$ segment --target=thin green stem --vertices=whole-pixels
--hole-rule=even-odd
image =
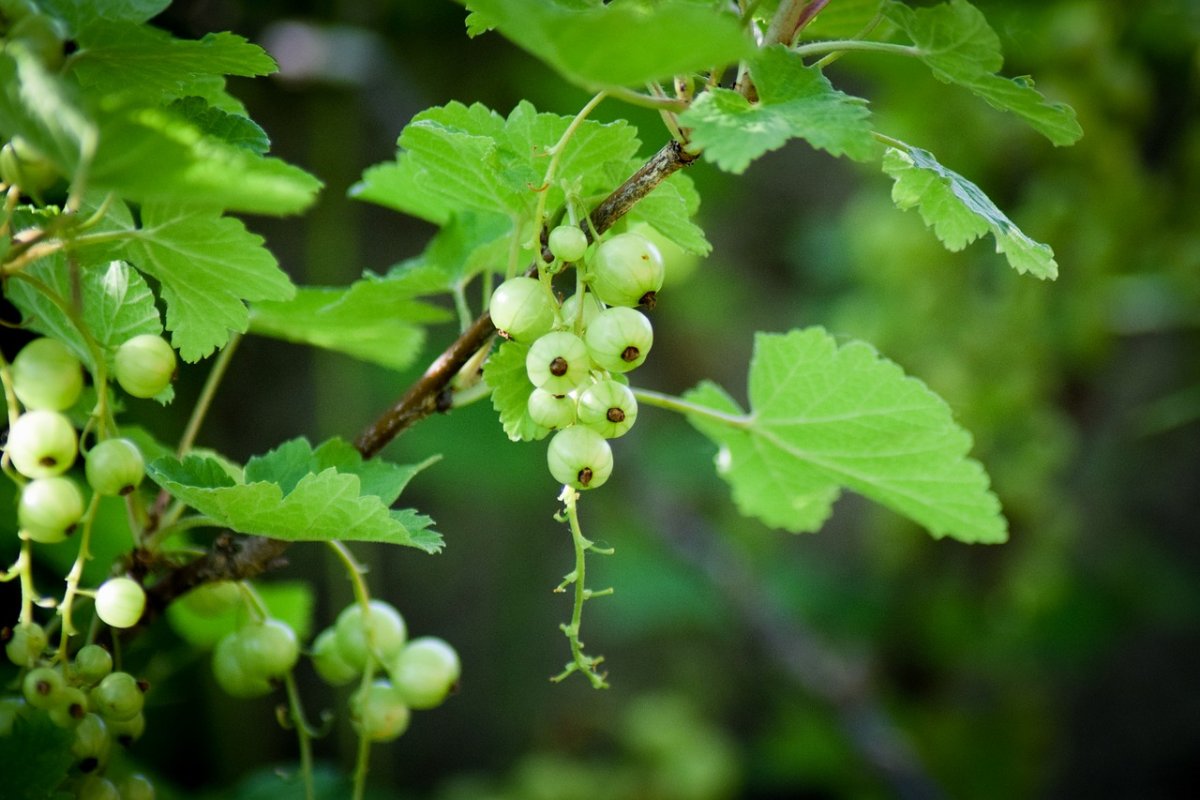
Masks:
[[[844,39],[812,42],[794,47],[792,51],[802,57],[823,56],[831,53],[851,51],[884,53],[912,57],[918,57],[923,55],[924,51],[913,45],[854,39]]]
[[[22,625],[34,623],[33,606],[35,601],[36,591],[33,581],[33,562],[31,550],[31,542],[26,536],[22,535],[21,550],[15,568],[19,571],[21,590],[21,610],[19,620]]]
[[[297,733],[302,778],[304,782],[306,800],[314,800],[315,794],[311,736],[310,727],[306,721],[300,696],[293,673],[290,671],[284,675],[284,683],[287,694],[291,719]]]
[[[465,287],[462,281],[457,281],[452,288],[452,296],[459,319],[460,325],[460,333],[468,328],[474,320],[474,315],[466,298]]]
[[[723,412],[687,401],[682,398],[645,389],[633,388],[633,392],[639,403],[669,410],[686,415],[697,416],[733,427],[743,429],[750,428],[753,424],[753,417],[749,415],[737,415]]]
[[[72,620],[72,610],[75,597],[79,591],[79,582],[86,564],[91,558],[89,547],[94,518],[101,495],[94,493],[82,519],[82,529],[79,541],[79,547],[76,558],[65,579],[66,587],[58,612],[62,622],[62,627],[58,652],[58,660],[66,662],[69,638],[76,633]]]
[[[225,348],[220,351],[210,370],[200,395],[197,400],[178,446],[177,453],[179,458],[183,458],[191,449],[221,381],[227,370],[233,354],[241,340],[241,335],[233,334]]]
[[[363,606],[364,613],[368,613],[370,598],[368,588],[363,577],[365,570],[345,544],[337,539],[327,543],[345,567],[352,586],[356,601]],[[353,780],[353,800],[362,800],[365,792],[367,776],[369,771],[370,741],[366,735],[360,731]],[[372,684],[377,665],[372,638],[372,630],[370,625],[363,625],[367,640],[367,658],[359,690],[364,695]]]
[[[681,112],[687,110],[687,103],[679,99],[666,96],[659,96],[647,95],[634,90],[622,87],[609,87],[606,91],[607,95],[615,99],[637,106],[661,111],[674,112]]]
[[[577,671],[586,676],[594,689],[609,688],[604,676],[595,669],[603,662],[603,657],[594,657],[586,655],[583,650],[584,645],[579,636],[584,603],[593,597],[612,593],[611,589],[595,592],[586,588],[586,553],[594,544],[583,536],[577,509],[579,493],[569,486],[565,486],[559,498],[564,504],[566,517],[572,537],[576,565],[555,591],[564,591],[567,585],[574,584],[574,598],[571,623],[561,626],[569,641],[572,659],[563,672],[553,677],[553,681],[558,682]]]

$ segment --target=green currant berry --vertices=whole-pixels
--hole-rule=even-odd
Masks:
[[[592,292],[575,293],[562,302],[561,315],[566,327],[573,330],[585,330],[603,309],[601,303]],[[582,317],[580,317],[580,297],[582,297]]]
[[[18,522],[32,540],[44,543],[54,543],[64,540],[74,529],[84,512],[83,496],[73,480],[63,477],[49,477],[33,480],[23,488],[18,506]]]
[[[607,481],[612,471],[613,459],[610,445],[599,433],[587,427],[573,426],[557,433],[549,442],[547,459],[550,472],[557,482],[569,485],[577,489],[588,489],[597,488]]]
[[[75,796],[76,800],[122,800],[121,795],[115,784],[107,778],[96,774],[86,776],[77,786]]]
[[[582,229],[572,225],[564,225],[554,228],[548,235],[548,246],[554,257],[564,262],[574,262],[584,257],[588,244],[588,238]]]
[[[535,341],[526,356],[526,368],[528,377],[535,387],[543,389],[553,394],[566,394],[578,386],[587,378],[591,366],[587,347],[583,340],[568,331],[556,331],[545,335]]]
[[[136,624],[145,609],[146,599],[145,591],[137,581],[126,577],[109,578],[96,592],[95,603],[96,612],[102,621],[114,628],[128,628]]]
[[[113,659],[108,650],[99,645],[89,644],[81,648],[76,654],[74,660],[74,674],[85,684],[96,684],[113,671]]]
[[[134,491],[145,476],[145,462],[139,449],[131,440],[123,438],[114,438],[102,441],[89,450],[85,458],[85,473],[89,484],[98,494],[110,496],[117,495],[126,495]]]
[[[83,373],[81,363],[67,347],[57,340],[45,337],[34,340],[25,345],[13,360],[12,367],[13,390],[25,408],[60,411],[70,408],[79,397],[83,387]]]
[[[10,185],[16,185],[26,194],[37,195],[57,182],[59,176],[56,167],[39,152],[30,147],[23,139],[15,137],[0,149],[0,179]]]
[[[144,692],[138,681],[127,672],[112,672],[91,690],[90,698],[94,711],[110,722],[118,722],[131,719],[141,712],[144,705]]]
[[[26,673],[22,683],[22,692],[29,705],[41,709],[49,710],[58,705],[63,698],[63,693],[66,686],[62,673],[54,667],[45,666],[32,669]]]
[[[239,630],[242,668],[250,674],[270,678],[279,677],[291,671],[299,658],[299,644],[294,630],[286,623],[278,619],[268,619],[263,622],[249,625]]]
[[[155,800],[156,792],[153,784],[146,776],[139,773],[134,773],[124,778],[119,785],[120,793],[122,800]]]
[[[151,398],[165,390],[173,380],[176,369],[176,355],[170,344],[162,337],[151,334],[142,334],[125,341],[118,349],[115,356],[114,370],[117,381],[128,394],[140,398]]]
[[[27,667],[35,665],[48,645],[48,638],[43,628],[35,623],[20,624],[12,630],[11,637],[5,645],[6,655],[11,662],[20,667]]]
[[[123,745],[128,746],[142,737],[146,724],[144,713],[140,712],[127,720],[107,720],[110,735]]]
[[[42,478],[60,475],[71,467],[76,457],[78,443],[76,433],[69,419],[59,412],[48,410],[33,410],[20,415],[10,429],[5,449],[17,471],[29,478]]]
[[[550,331],[554,327],[555,317],[554,302],[544,286],[535,278],[520,276],[505,281],[496,288],[490,300],[489,307],[492,322],[503,335],[510,339],[521,342],[531,342]]]
[[[389,673],[394,685],[406,704],[413,709],[428,709],[440,705],[457,683],[461,674],[460,661],[454,648],[438,637],[427,636],[410,640],[392,665]]]
[[[241,649],[241,638],[235,633],[230,633],[219,640],[213,652],[212,667],[217,684],[232,697],[245,699],[263,696],[271,692],[273,688],[270,682],[263,676],[249,672],[243,667]]]
[[[28,709],[28,705],[23,697],[12,695],[0,696],[0,739],[11,735],[17,718],[24,715]]]
[[[569,395],[555,395],[543,389],[534,389],[527,403],[527,407],[530,417],[537,425],[554,430],[562,429],[574,424],[576,416],[576,400]]]
[[[595,430],[606,438],[617,438],[625,434],[633,425],[637,417],[638,407],[636,399],[628,386],[613,380],[604,380],[589,386],[579,394],[578,419],[580,423]]]
[[[653,330],[647,317],[634,309],[623,307],[605,309],[591,324],[584,335],[592,360],[600,367],[611,372],[628,372],[643,364],[653,344]]]
[[[59,703],[50,710],[50,719],[56,725],[63,728],[74,728],[84,719],[89,710],[88,696],[82,689],[72,686],[68,686],[63,689]]]
[[[106,764],[110,752],[112,739],[105,722],[97,713],[89,712],[75,728],[75,736],[71,750],[78,762],[79,769],[87,774]]]
[[[207,617],[218,616],[236,608],[245,600],[241,589],[237,581],[216,581],[199,585],[187,592],[181,599],[189,609],[199,615]]]
[[[376,742],[390,741],[396,739],[407,729],[410,718],[410,711],[400,694],[392,684],[385,680],[377,680],[369,686],[354,693],[350,699],[351,719],[353,726],[358,733],[369,741]]]
[[[654,308],[657,292],[661,289],[665,274],[662,256],[656,246],[646,238],[636,233],[622,233],[603,241],[597,248],[591,263],[590,287],[603,302],[611,306],[633,307],[643,305],[649,308]]]
[[[324,681],[333,686],[339,686],[347,684],[359,677],[361,671],[348,664],[342,656],[337,643],[336,631],[333,627],[324,629],[313,642],[311,656],[315,670]]]
[[[366,666],[369,647],[384,664],[400,652],[407,639],[407,629],[404,619],[392,605],[378,599],[369,601],[369,611],[365,611],[361,604],[355,603],[344,609],[337,618],[335,627],[338,649],[344,662],[360,672]]]

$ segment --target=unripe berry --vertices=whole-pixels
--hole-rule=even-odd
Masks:
[[[76,654],[74,660],[74,673],[84,684],[95,684],[111,673],[113,666],[112,656],[106,648],[96,644],[89,644],[81,648]]]
[[[251,624],[239,630],[242,666],[248,673],[268,678],[279,677],[292,670],[299,657],[299,644],[294,630],[286,623],[278,619],[268,619],[260,623]]]
[[[110,579],[100,586],[96,593],[95,606],[97,614],[103,622],[115,628],[128,628],[136,624],[145,609],[146,599],[145,591],[137,581],[127,577],[119,577]]]
[[[607,481],[612,472],[613,460],[611,448],[603,436],[591,429],[577,425],[557,433],[550,441],[547,454],[548,467],[555,480],[578,489],[588,489],[597,488]]]
[[[155,800],[156,792],[153,783],[145,776],[139,773],[134,773],[123,779],[119,786],[120,793],[122,800]]]
[[[653,344],[653,329],[646,316],[631,308],[615,307],[603,311],[591,324],[584,335],[591,358],[598,366],[611,372],[628,372],[643,364]]]
[[[588,244],[587,236],[582,229],[572,225],[562,225],[553,229],[548,236],[548,245],[551,252],[557,259],[566,262],[575,262],[582,258],[586,251]]]
[[[241,650],[241,640],[236,633],[230,633],[219,640],[213,652],[212,667],[217,684],[230,696],[243,699],[263,696],[271,692],[273,688],[270,682],[264,677],[246,670],[243,664]]]
[[[144,705],[144,693],[137,680],[127,672],[113,672],[104,678],[90,693],[90,699],[95,711],[107,721],[119,722],[132,719],[141,712]]]
[[[5,450],[17,471],[29,478],[40,478],[60,475],[70,468],[76,456],[78,443],[76,433],[69,419],[59,412],[48,410],[33,410],[22,414],[10,428]]]
[[[552,330],[555,320],[555,309],[554,302],[545,287],[535,278],[521,276],[509,279],[498,286],[493,293],[489,305],[489,311],[493,324],[507,338],[521,342],[531,342]]]
[[[352,724],[358,733],[369,741],[378,742],[390,741],[396,739],[407,729],[410,718],[410,712],[402,697],[392,684],[384,680],[377,680],[364,690],[360,689],[352,695],[350,702]]]
[[[635,233],[622,233],[605,240],[598,246],[591,263],[591,288],[603,302],[609,305],[631,307],[643,305],[649,308],[654,308],[657,292],[661,289],[665,274],[662,256],[655,245],[643,236]]]
[[[527,374],[534,387],[543,389],[553,394],[566,394],[581,384],[588,376],[591,365],[586,344],[578,337],[568,331],[556,331],[543,336],[533,343],[526,357]]]
[[[389,675],[405,703],[412,709],[428,709],[440,705],[457,683],[461,674],[460,661],[454,648],[438,637],[427,636],[414,639],[407,644],[389,670]]]
[[[578,419],[581,424],[593,429],[606,438],[618,438],[629,431],[637,418],[638,408],[636,399],[628,386],[613,380],[604,380],[596,383],[583,390],[579,396]]]
[[[22,667],[31,666],[37,662],[48,645],[48,637],[44,629],[36,623],[20,624],[13,629],[11,637],[5,646],[6,654],[10,661],[17,666]]]
[[[561,309],[561,316],[566,327],[572,330],[585,330],[603,309],[603,307],[593,292],[575,293],[564,300]],[[581,321],[579,310],[582,296],[583,309]]]
[[[64,728],[74,728],[84,719],[89,710],[88,696],[82,689],[72,686],[67,686],[63,690],[58,704],[50,710],[50,718],[55,725]]]
[[[83,496],[75,482],[68,478],[57,476],[36,479],[27,484],[22,490],[18,508],[18,522],[31,540],[43,543],[53,543],[61,541],[72,532],[84,513],[85,507]]]
[[[531,419],[540,426],[554,430],[562,429],[568,427],[574,423],[576,418],[576,400],[569,395],[555,395],[543,389],[534,389],[527,403],[527,408]]]
[[[131,718],[124,720],[107,720],[110,735],[123,745],[128,746],[141,737],[144,733],[146,724],[144,713],[140,712]]]
[[[118,383],[128,394],[140,398],[153,398],[167,388],[174,377],[176,369],[176,355],[170,344],[162,337],[151,334],[142,334],[125,341],[117,350],[114,360],[114,372]]]
[[[88,482],[97,493],[103,495],[126,495],[134,491],[144,478],[145,470],[145,462],[139,449],[131,440],[122,438],[112,438],[98,443],[89,450],[85,458],[85,472]]]
[[[402,616],[392,605],[382,600],[374,599],[369,602],[369,611],[365,613],[362,605],[356,602],[344,609],[338,616],[335,627],[338,650],[346,664],[360,671],[365,667],[369,648],[384,662],[388,661],[400,652],[407,639],[407,628]]]
[[[96,774],[92,774],[85,777],[77,786],[75,796],[76,800],[122,800],[121,795],[115,784],[106,778]]]
[[[62,699],[64,690],[66,686],[62,673],[54,667],[43,666],[32,669],[26,673],[22,683],[22,692],[27,702],[33,707],[48,710],[57,706]]]
[[[71,750],[78,762],[79,769],[84,772],[92,772],[107,762],[111,747],[112,740],[104,720],[97,713],[88,713],[75,729],[75,736]]]
[[[202,584],[188,591],[181,599],[188,609],[201,616],[210,617],[221,615],[237,607],[244,599],[242,591],[237,581],[220,580]]]
[[[57,340],[45,337],[34,340],[25,345],[13,360],[12,367],[13,389],[21,403],[28,409],[45,409],[60,411],[70,408],[78,399],[83,387],[83,373],[81,363],[67,347]]]
[[[335,686],[345,685],[353,681],[361,674],[360,670],[355,668],[346,662],[338,647],[335,628],[326,628],[316,638],[313,643],[311,656],[315,670],[326,683]]]

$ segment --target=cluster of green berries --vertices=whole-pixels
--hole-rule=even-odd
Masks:
[[[608,440],[622,436],[633,426],[638,412],[636,398],[621,377],[644,363],[654,341],[650,321],[637,307],[653,308],[664,278],[663,258],[653,243],[637,233],[621,233],[601,242],[588,257],[587,235],[574,226],[560,226],[549,233],[548,245],[558,261],[582,263],[585,290],[559,302],[548,284],[531,277],[516,277],[503,282],[493,293],[489,308],[493,323],[507,339],[529,344],[525,368],[533,389],[528,401],[528,414],[535,424],[556,431],[548,446],[548,467],[556,481],[580,489],[597,488],[609,479],[614,461]]]
[[[141,775],[131,776],[116,784],[103,776],[115,742],[127,747],[140,737],[146,728],[143,710],[147,685],[129,673],[115,670],[112,656],[104,647],[94,644],[82,646],[69,663],[55,662],[47,651],[49,643],[46,631],[37,623],[27,623],[5,631],[5,653],[10,662],[21,668],[20,693],[0,698],[0,737],[13,735],[17,720],[44,713],[53,724],[73,732],[71,751],[74,761],[70,788],[78,798],[112,798],[116,800],[153,800],[155,787]]]
[[[11,363],[12,390],[25,410],[11,424],[4,447],[5,458],[20,475],[29,480],[22,485],[18,507],[18,521],[24,536],[39,543],[56,543],[70,535],[85,512],[84,494],[78,483],[66,474],[75,464],[80,450],[78,434],[70,418],[64,412],[76,404],[84,388],[83,365],[65,345],[52,338],[38,338],[25,345]],[[117,381],[131,396],[152,397],[167,387],[175,371],[175,355],[168,342],[157,336],[141,334],[123,343],[115,353],[114,364]],[[94,444],[85,455],[84,473],[91,489],[99,495],[125,495],[135,490],[146,474],[143,455],[131,440],[111,437]]]
[[[395,740],[408,728],[411,710],[425,710],[440,706],[457,687],[461,672],[460,660],[453,647],[440,638],[428,636],[409,639],[405,620],[393,606],[374,598],[366,606],[356,603],[344,608],[334,623],[316,636],[311,653],[314,667],[321,678],[331,685],[340,686],[361,680],[370,661],[378,667],[380,677],[357,689],[350,698],[351,721],[356,731],[367,740],[378,742]]]

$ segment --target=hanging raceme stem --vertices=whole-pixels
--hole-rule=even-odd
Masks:
[[[89,547],[95,514],[98,508],[101,495],[94,493],[81,520],[82,528],[79,539],[79,547],[75,561],[65,579],[66,587],[58,612],[62,625],[58,650],[58,658],[65,663],[67,658],[69,638],[76,633],[72,619],[72,612],[74,600],[79,591],[79,582],[86,564],[91,558]]]
[[[305,791],[305,800],[314,800],[315,794],[312,747],[313,730],[305,717],[301,697],[292,671],[288,671],[283,677],[288,701],[289,716],[297,734],[301,773]]]
[[[201,393],[196,402],[177,449],[177,455],[181,460],[191,449],[217,390],[242,337],[238,334],[232,334],[225,348],[219,352],[207,377]]]
[[[682,398],[641,388],[631,387],[634,395],[639,403],[669,410],[685,415],[698,416],[736,428],[750,428],[753,424],[753,417],[749,415],[736,415],[723,412],[690,402]]]
[[[566,665],[565,670],[550,679],[555,682],[560,682],[574,672],[579,672],[586,676],[594,688],[609,688],[604,676],[595,669],[604,661],[603,656],[594,657],[584,654],[580,633],[584,603],[591,598],[612,594],[613,588],[595,591],[586,588],[586,555],[589,550],[602,555],[613,554],[611,549],[597,547],[583,536],[578,516],[577,504],[580,492],[566,485],[558,499],[564,503],[565,521],[562,514],[555,518],[569,523],[575,555],[575,567],[554,591],[563,593],[569,585],[574,585],[574,598],[571,622],[560,626],[570,643],[572,661]]]

